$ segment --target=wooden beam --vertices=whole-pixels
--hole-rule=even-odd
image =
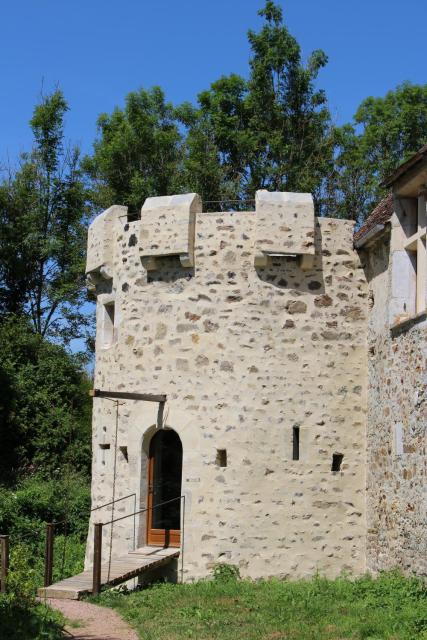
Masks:
[[[166,394],[148,394],[128,392],[121,392],[109,391],[97,389],[93,389],[89,391],[89,396],[94,397],[116,399],[133,400],[137,400],[162,403],[166,402]]]

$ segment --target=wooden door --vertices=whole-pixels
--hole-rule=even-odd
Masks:
[[[174,547],[180,545],[181,492],[182,460],[182,446],[178,435],[170,429],[162,429],[155,434],[150,442],[148,472],[148,495],[147,544],[166,547],[170,546]]]

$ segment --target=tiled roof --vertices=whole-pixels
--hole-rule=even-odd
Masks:
[[[354,235],[354,241],[356,242],[368,233],[374,227],[379,224],[383,224],[389,221],[394,211],[393,202],[393,196],[390,192],[374,209],[365,221],[364,223]]]

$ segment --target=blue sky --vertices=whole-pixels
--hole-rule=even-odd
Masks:
[[[198,93],[221,75],[235,72],[246,75],[249,52],[246,34],[248,28],[258,28],[261,23],[256,11],[264,4],[261,0],[78,0],[3,0],[1,4],[2,32],[0,42],[1,95],[0,106],[0,160],[13,159],[30,144],[30,133],[27,124],[42,87],[47,92],[59,84],[72,108],[67,117],[67,136],[88,152],[96,132],[96,119],[99,113],[120,105],[129,91],[158,84],[164,89],[169,99],[176,103],[186,100],[194,101]],[[281,0],[287,25],[300,43],[305,57],[314,49],[323,48],[329,56],[329,64],[320,76],[318,85],[326,89],[335,120],[340,124],[350,119],[361,100],[369,95],[381,95],[406,79],[418,83],[426,83],[427,0],[297,0]]]

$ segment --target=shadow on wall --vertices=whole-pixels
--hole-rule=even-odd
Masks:
[[[147,283],[154,282],[159,282],[172,283],[181,280],[189,280],[194,277],[194,268],[188,268],[182,267],[179,256],[175,255],[155,259],[157,269],[147,272]]]
[[[362,266],[368,283],[378,276],[387,271],[389,267],[390,257],[390,236],[388,238],[377,243],[373,252],[371,247],[359,250]]]
[[[302,270],[299,263],[299,257],[286,256],[284,257],[273,258],[270,265],[264,268],[256,267],[257,274],[260,279],[280,289],[292,289],[297,294],[307,293],[317,295],[325,292],[325,285],[323,273],[322,235],[320,226],[317,221],[315,227],[314,240],[315,252],[312,269],[306,270]]]

